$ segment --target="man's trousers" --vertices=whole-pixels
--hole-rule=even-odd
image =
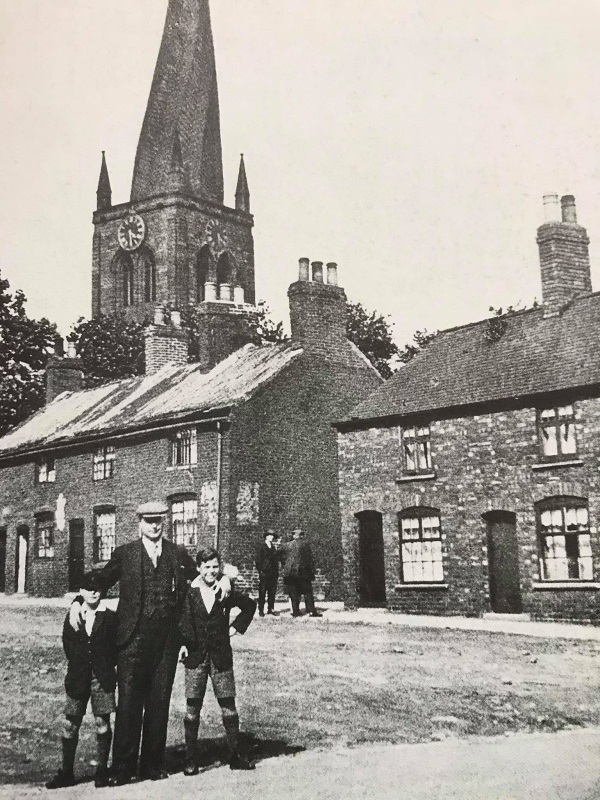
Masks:
[[[147,777],[164,769],[164,761],[171,692],[177,665],[179,649],[179,637],[176,624],[171,615],[155,614],[151,619],[142,616],[131,638],[119,652],[117,662],[118,700],[113,747],[113,768],[115,773],[126,772],[135,776],[141,738],[140,773],[142,778]]]

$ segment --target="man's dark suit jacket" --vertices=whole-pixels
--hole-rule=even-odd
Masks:
[[[185,599],[179,628],[184,643],[188,649],[188,656],[184,661],[185,667],[194,668],[200,665],[208,654],[215,667],[220,670],[227,670],[233,667],[233,657],[229,634],[230,620],[230,609],[239,607],[240,613],[231,625],[242,635],[247,629],[256,611],[256,601],[233,588],[229,597],[223,600],[217,598],[209,614],[206,608],[199,588],[191,586]]]
[[[83,626],[76,631],[71,627],[68,613],[65,619],[63,630],[63,647],[68,663],[65,686],[68,696],[78,700],[88,696],[93,673],[104,691],[113,692],[116,686],[117,632],[116,613],[108,609],[97,611],[90,637]]]
[[[257,550],[255,561],[256,568],[259,574],[269,578],[274,578],[278,577],[279,569],[279,561],[280,559],[278,551],[273,547],[269,548],[266,543],[262,543]]]
[[[283,577],[284,581],[294,580],[311,581],[315,579],[314,563],[311,548],[307,541],[300,539],[295,539],[282,547]]]
[[[141,539],[120,546],[115,549],[109,562],[99,571],[106,590],[119,581],[119,601],[117,609],[117,621],[118,625],[117,640],[118,647],[124,645],[130,638],[140,617],[142,609],[142,557],[145,549]],[[173,606],[178,612],[182,607],[187,588],[187,580],[197,577],[197,570],[194,561],[186,550],[163,538],[161,559],[167,559],[173,576]]]

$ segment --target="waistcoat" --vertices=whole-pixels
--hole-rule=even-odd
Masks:
[[[147,617],[151,617],[157,612],[168,616],[174,611],[176,604],[175,577],[172,567],[171,559],[166,556],[164,550],[155,569],[144,547],[142,557],[142,614]]]

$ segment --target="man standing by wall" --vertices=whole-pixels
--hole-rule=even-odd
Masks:
[[[323,616],[315,609],[312,582],[315,577],[313,554],[309,544],[305,539],[302,529],[298,528],[293,531],[293,540],[282,547],[283,578],[284,584],[290,596],[292,607],[292,617],[300,617],[300,597],[304,596],[306,612],[315,617]]]
[[[140,539],[115,548],[110,561],[99,571],[105,590],[119,582],[119,602],[117,610],[117,666],[118,700],[113,747],[113,783],[121,786],[136,778],[139,752],[139,778],[155,780],[167,777],[164,762],[170,699],[178,658],[180,642],[178,624],[187,588],[187,581],[196,577],[197,571],[193,560],[186,550],[163,538],[167,506],[159,502],[149,502],[138,506]],[[73,603],[73,627],[78,625],[78,604]],[[220,587],[227,593],[231,586],[225,578]]]
[[[275,535],[273,529],[268,529],[264,536],[264,542],[259,545],[256,555],[255,564],[259,577],[259,595],[258,602],[259,614],[262,618],[264,614],[265,598],[267,601],[267,614],[277,616],[274,607],[277,585],[279,574],[279,555],[275,543]]]

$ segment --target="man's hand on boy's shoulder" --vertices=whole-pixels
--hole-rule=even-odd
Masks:
[[[83,607],[83,599],[78,595],[73,601],[68,612],[69,623],[72,629],[76,631],[80,630],[83,625],[83,615],[82,611]]]

